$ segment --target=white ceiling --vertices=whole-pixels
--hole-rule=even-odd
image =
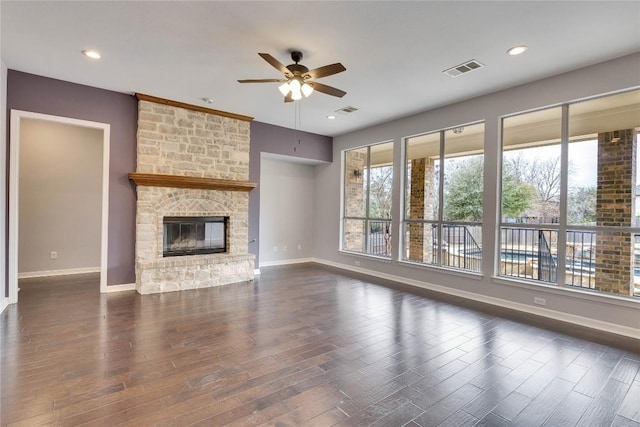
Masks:
[[[1,26],[1,53],[4,64],[11,69],[127,93],[137,92],[254,117],[257,121],[333,136],[387,121],[640,51],[640,1],[505,1],[439,2],[361,1],[293,2],[201,1],[197,2],[123,1],[0,1]],[[285,64],[291,63],[289,50],[300,49],[305,56],[301,62],[310,69],[340,61],[348,71],[318,80],[348,92],[342,99],[316,93],[300,102],[285,104],[275,84],[238,84],[236,79],[281,78],[281,74],[256,54],[267,52]],[[484,63],[485,67],[454,79],[441,71],[471,59]],[[344,106],[354,106],[360,110],[331,121],[325,117]],[[529,45],[529,50],[518,58],[506,55],[507,48],[520,44]],[[95,61],[82,56],[79,51],[90,48],[100,51],[103,59]],[[214,104],[204,104],[202,97],[212,97]]]

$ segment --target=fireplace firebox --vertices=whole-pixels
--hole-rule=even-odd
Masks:
[[[230,217],[216,216],[204,216],[202,217],[163,217],[163,257],[193,255],[219,253],[227,253],[227,228]]]

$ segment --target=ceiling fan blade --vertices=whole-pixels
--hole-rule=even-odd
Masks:
[[[343,97],[346,93],[346,92],[336,88],[330,86],[315,82],[309,82],[308,84],[312,86],[314,90],[330,95],[338,97]]]
[[[284,101],[285,103],[289,102],[293,102],[292,95],[291,97],[291,92],[289,92],[286,96],[285,94]]]
[[[288,80],[284,79],[244,79],[242,80],[238,80],[239,83],[272,83],[285,82]]]
[[[287,67],[272,56],[270,54],[266,53],[258,53],[261,57],[275,68],[281,72],[286,75],[290,75],[291,73],[287,68]]]
[[[314,69],[309,71],[305,73],[303,77],[309,76],[310,79],[315,79],[332,75],[345,71],[347,69],[340,63],[336,63]]]

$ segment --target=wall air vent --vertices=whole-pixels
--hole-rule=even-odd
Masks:
[[[340,109],[336,110],[337,113],[346,114],[352,113],[358,110],[358,108],[351,106],[347,106]]]
[[[485,66],[479,62],[475,60],[471,60],[466,62],[443,71],[443,72],[451,77],[457,77],[461,75],[483,67]]]

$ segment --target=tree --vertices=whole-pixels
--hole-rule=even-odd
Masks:
[[[445,219],[450,220],[458,220],[479,221],[482,219],[483,175],[483,161],[482,157],[474,157],[455,162],[448,162],[445,167],[445,182],[444,213]]]
[[[482,220],[483,176],[484,168],[483,159],[480,155],[459,160],[451,165],[445,171],[446,176],[444,213],[447,220],[457,220],[478,221]],[[502,194],[502,212],[504,216],[515,218],[519,217],[532,206],[535,196],[535,190],[533,186],[522,181],[512,165],[506,164],[503,171]]]
[[[379,166],[370,168],[369,181],[369,218],[380,218],[391,219],[393,166]],[[377,233],[381,232],[384,240],[384,252],[379,255],[389,256],[391,252],[391,231],[388,222],[376,221],[372,221],[370,225],[371,231]]]
[[[502,192],[502,215],[506,217],[515,218],[521,217],[533,204],[535,196],[535,188],[529,184],[522,182],[519,177],[507,168],[503,169]]]
[[[391,218],[392,196],[392,188],[393,170],[392,166],[383,166],[381,167],[372,167],[370,171],[370,187],[369,191],[370,197],[369,216],[372,218]]]
[[[596,196],[597,194],[596,187],[580,187],[571,190],[568,195],[567,217],[569,224],[573,224],[596,223]]]
[[[534,187],[536,191],[538,199],[543,202],[554,202],[559,203],[560,193],[560,157],[541,159],[536,158],[532,160],[529,166],[527,176],[525,176],[525,182],[531,183]]]
[[[540,152],[541,149],[554,149],[550,147],[535,147],[516,150],[504,154],[504,168],[509,170],[520,182],[529,184],[534,191],[534,201],[526,210],[533,208],[535,212],[530,212],[533,216],[541,217],[546,221],[559,217],[560,199],[560,159],[559,155]],[[570,164],[569,173],[573,170]]]

